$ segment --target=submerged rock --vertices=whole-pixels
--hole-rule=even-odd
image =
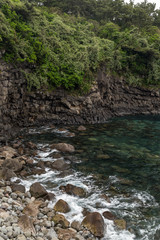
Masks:
[[[123,219],[118,219],[114,220],[114,222],[115,226],[116,225],[118,229],[123,230],[127,229],[126,228],[126,221]]]
[[[78,127],[78,131],[86,131],[86,127],[85,127],[81,125],[81,126]]]
[[[65,213],[69,212],[70,211],[70,207],[69,207],[68,203],[61,199],[57,201],[54,207],[54,210],[58,212]]]
[[[56,144],[52,144],[51,147],[53,150],[54,148],[62,152],[74,152],[75,150],[74,146],[70,145],[72,144],[63,143],[60,143]]]
[[[94,213],[89,213],[84,219],[82,222],[82,225],[87,228],[87,229],[91,231],[91,233],[97,237],[101,237],[100,238],[104,236],[104,221],[100,213],[96,212],[92,212]]]
[[[86,193],[84,189],[73,185],[72,184],[68,184],[65,186],[60,186],[60,189],[66,192],[67,194],[81,197],[85,197],[86,195]]]

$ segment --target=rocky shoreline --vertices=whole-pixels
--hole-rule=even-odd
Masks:
[[[99,212],[89,212],[84,209],[83,213],[84,217],[82,222],[74,221],[69,223],[64,214],[70,211],[70,203],[61,199],[55,202],[54,206],[50,208],[49,203],[55,200],[55,195],[49,192],[38,182],[32,184],[29,190],[25,190],[25,186],[21,185],[18,178],[23,179],[29,175],[39,174],[38,175],[45,173],[45,166],[64,175],[71,171],[70,163],[64,159],[59,158],[66,153],[72,153],[75,151],[74,146],[64,143],[53,144],[50,148],[58,150],[53,153],[56,160],[53,162],[46,161],[46,162],[41,161],[35,162],[34,157],[37,151],[37,146],[31,142],[22,143],[21,139],[17,139],[8,146],[2,146],[0,149],[0,240],[10,239],[25,240],[48,240],[46,239],[55,240],[94,240],[103,238],[105,230],[104,218],[114,222],[115,226],[120,230],[126,229],[126,222],[122,219],[118,219],[109,211],[104,212],[102,216]],[[76,196],[80,198],[85,197],[86,193],[84,189],[70,184],[60,187],[59,191],[65,192],[66,194]],[[100,196],[103,200],[109,202],[110,200],[106,194],[102,196]],[[80,126],[79,131],[85,131],[85,127]]]

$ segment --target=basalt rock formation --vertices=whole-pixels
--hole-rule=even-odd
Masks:
[[[77,96],[69,94],[67,91],[60,89],[56,89],[52,91],[48,91],[43,89],[37,90],[30,92],[27,89],[27,83],[22,73],[12,65],[6,63],[2,60],[0,60],[0,140],[5,139],[9,136],[14,134],[16,127],[20,127],[32,125],[42,122],[42,123],[51,122],[54,124],[69,124],[102,123],[111,117],[127,115],[144,114],[160,114],[160,91],[158,90],[147,89],[138,87],[129,86],[124,80],[117,77],[113,77],[107,76],[104,69],[99,70],[94,84],[89,93],[82,96]]]

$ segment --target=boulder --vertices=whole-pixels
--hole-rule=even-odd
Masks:
[[[57,201],[54,207],[54,210],[58,212],[65,213],[69,212],[70,211],[70,207],[69,207],[68,203],[61,199]]]
[[[86,129],[86,127],[85,127],[81,125],[81,126],[78,127],[78,131],[85,131]]]
[[[115,226],[116,225],[119,230],[125,230],[126,228],[126,221],[123,219],[117,219],[115,220],[114,221]]]
[[[103,215],[106,219],[113,220],[115,219],[115,217],[111,212],[107,211],[106,211],[102,213],[104,214]]]
[[[86,195],[86,193],[84,189],[73,185],[72,184],[68,184],[65,186],[60,186],[60,189],[66,192],[67,194],[81,197],[85,197]]]
[[[52,144],[51,147],[53,149],[57,149],[58,151],[65,152],[74,152],[75,150],[74,146],[70,145],[72,144],[63,143],[59,143],[57,144]]]
[[[90,213],[83,219],[82,224],[85,227],[90,231],[91,231],[91,233],[97,237],[99,237],[100,238],[104,236],[104,221],[100,213],[96,212],[92,212],[94,213]]]
[[[12,183],[11,188],[13,192],[18,192],[25,193],[25,191],[26,191],[24,186],[20,184],[15,184],[17,183],[13,184]]]
[[[51,164],[51,168],[56,170],[63,171],[68,169],[70,165],[66,163],[63,159],[59,159],[57,160]]]
[[[30,188],[30,192],[33,197],[38,198],[42,198],[46,197],[48,193],[47,192],[45,189],[40,183],[36,182],[37,183],[33,183]]]
[[[55,225],[60,224],[61,224],[63,228],[68,228],[70,224],[70,222],[61,214],[56,214],[53,218],[52,220],[54,221]]]
[[[51,192],[48,192],[46,198],[47,200],[51,201],[55,198],[55,194]]]
[[[23,165],[20,163],[18,159],[14,158],[15,159],[7,159],[3,162],[2,167],[7,168],[14,171],[14,172],[18,172],[21,171]]]

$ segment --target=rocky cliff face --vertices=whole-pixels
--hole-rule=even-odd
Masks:
[[[26,82],[19,70],[1,60],[0,63],[0,135],[1,139],[15,132],[15,127],[24,126],[35,124],[40,122],[44,123],[48,121],[59,124],[74,124],[97,123],[101,123],[112,117],[116,116],[142,114],[160,114],[160,91],[156,90],[151,90],[128,86],[122,79],[113,78],[106,76],[104,69],[99,70],[95,84],[89,93],[83,96],[75,96],[69,95],[65,90],[55,90],[51,92],[40,90],[33,92],[28,92],[26,86]]]

